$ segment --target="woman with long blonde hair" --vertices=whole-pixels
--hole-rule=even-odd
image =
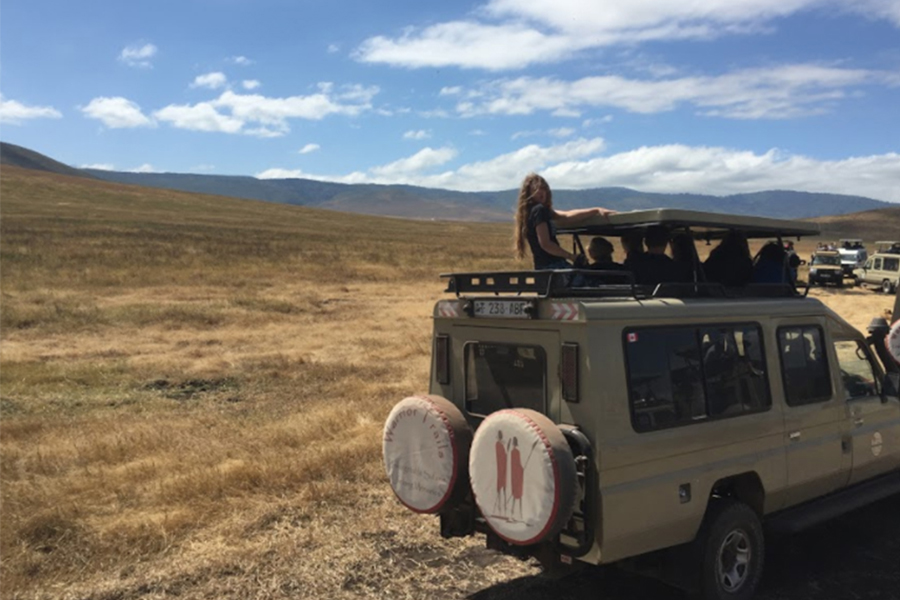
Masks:
[[[615,212],[601,207],[563,211],[553,209],[551,189],[545,179],[536,173],[529,173],[523,181],[519,193],[516,215],[515,248],[517,258],[524,258],[527,243],[533,257],[535,270],[567,269],[573,267],[568,261],[576,261],[576,255],[567,251],[560,246],[556,237],[556,226],[561,225],[573,225],[592,217],[600,215],[607,216]]]

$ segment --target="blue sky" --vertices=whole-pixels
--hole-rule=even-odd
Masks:
[[[529,170],[543,173],[554,188],[629,187],[645,191],[727,194],[776,188],[861,195],[900,203],[900,0],[487,0],[482,2],[242,0],[121,1],[3,0],[0,19],[0,139],[39,151],[67,164],[120,170],[311,178],[345,182],[401,183],[464,190],[514,189]]]

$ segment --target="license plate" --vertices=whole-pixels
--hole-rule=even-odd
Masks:
[[[474,300],[474,316],[485,318],[497,318],[530,319],[531,315],[528,309],[532,303],[526,300]]]

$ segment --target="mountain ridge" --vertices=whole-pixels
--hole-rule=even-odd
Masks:
[[[73,168],[32,150],[0,141],[0,163],[59,173],[133,185],[313,207],[364,214],[423,219],[482,221],[507,221],[513,216],[518,190],[466,192],[399,184],[350,184],[304,179],[259,179],[250,176],[177,173],[138,173]],[[581,190],[554,189],[554,203],[568,209],[600,205],[620,211],[662,207],[675,207],[692,210],[784,218],[807,218],[839,215],[894,206],[890,203],[860,196],[781,190],[769,190],[723,196],[689,193],[650,193],[619,186]]]

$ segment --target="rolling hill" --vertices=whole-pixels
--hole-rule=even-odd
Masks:
[[[134,185],[322,208],[345,212],[410,218],[473,221],[508,221],[512,217],[518,190],[482,192],[461,192],[404,185],[347,184],[304,179],[258,179],[254,177],[171,173],[135,173],[73,168],[33,151],[15,145],[0,142],[0,164]],[[890,203],[857,196],[777,190],[725,196],[698,194],[676,194],[648,193],[620,187],[608,187],[585,190],[554,190],[554,201],[559,207],[578,208],[600,205],[621,211],[661,207],[676,207],[694,210],[786,218],[805,218],[838,215],[891,207]]]

